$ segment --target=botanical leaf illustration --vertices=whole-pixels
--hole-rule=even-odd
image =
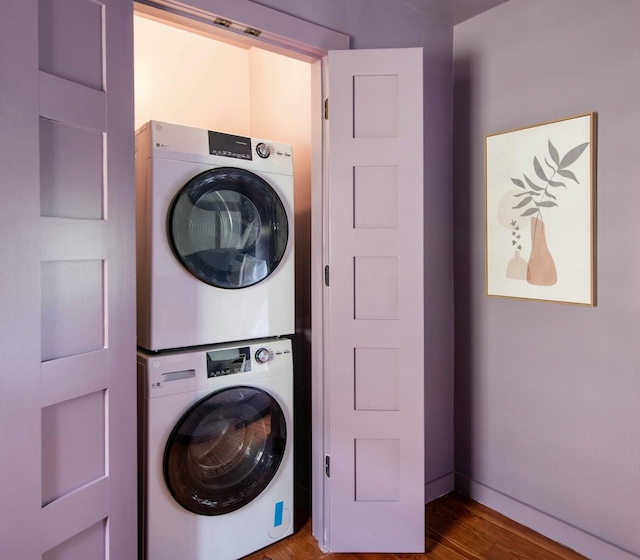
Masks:
[[[559,171],[558,169],[558,174],[562,175],[564,177],[571,179],[577,183],[579,184],[579,182],[577,178],[574,173],[568,170],[564,169],[560,169]]]
[[[517,209],[526,206],[532,199],[531,197],[527,197],[520,201],[518,205],[517,205],[512,208]]]
[[[553,181],[550,180],[548,184],[552,187],[566,187],[565,183]]]
[[[551,157],[555,164],[559,167],[560,165],[559,155],[557,150],[554,146],[550,140],[548,140],[548,145],[549,153]]]
[[[550,169],[551,171],[555,173],[556,172],[556,168],[552,165],[549,162],[545,156],[544,160],[546,164]]]
[[[560,169],[564,169],[574,163],[580,156],[584,151],[589,144],[589,142],[587,142],[577,146],[571,150],[564,156],[560,162],[559,167]]]
[[[544,188],[540,187],[534,183],[528,178],[526,174],[523,174],[523,175],[529,186],[529,187],[535,191],[544,191]]]
[[[566,168],[571,165],[580,157],[590,143],[588,142],[579,145],[570,150],[561,158],[557,149],[549,138],[548,143],[549,154],[556,167],[551,164],[545,156],[544,162],[553,173],[548,178],[537,156],[533,157],[533,166],[536,176],[546,183],[544,187],[539,186],[523,173],[526,186],[520,179],[512,178],[513,183],[525,191],[514,196],[521,199],[513,209],[524,209],[520,217],[537,214],[537,219],[542,220],[542,208],[550,208],[558,206],[557,199],[550,191],[551,188],[568,187],[565,183],[554,179],[558,175],[580,184],[575,174]]]
[[[535,171],[537,176],[542,180],[546,182],[548,181],[543,169],[538,160],[535,156],[533,160],[534,169]]]
[[[524,217],[529,216],[538,212],[538,208],[537,207],[535,208],[530,208],[525,211],[521,216]]]

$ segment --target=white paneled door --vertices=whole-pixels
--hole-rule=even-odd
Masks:
[[[0,165],[2,172],[0,215],[1,254],[0,339],[2,366],[0,373],[0,558],[16,560],[41,558],[45,560],[128,559],[136,558],[136,433],[134,235],[132,36],[132,3],[128,0],[23,0],[0,3]]]
[[[331,552],[424,552],[424,427],[423,188],[423,148],[422,49],[331,51],[328,58],[328,152],[327,281],[325,292],[327,330],[325,355],[325,451],[328,463],[325,475],[325,545]]]

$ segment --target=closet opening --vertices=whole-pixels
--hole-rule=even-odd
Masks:
[[[296,507],[311,513],[311,197],[313,126],[312,105],[320,106],[321,91],[314,91],[313,57],[284,49],[273,45],[267,33],[259,40],[257,29],[239,30],[229,19],[207,24],[199,17],[181,15],[171,10],[136,2],[134,11],[135,130],[152,120],[184,125],[233,135],[267,139],[291,145],[294,171],[295,259],[295,334],[292,338],[294,362],[294,395],[295,457],[294,470]]]

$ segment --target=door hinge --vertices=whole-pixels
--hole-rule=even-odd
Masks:
[[[229,28],[232,26],[233,22],[229,20],[222,18],[218,17],[214,19],[213,23],[217,25],[219,25],[223,27]]]
[[[329,265],[326,265],[324,269],[324,280],[325,286],[329,286],[330,284],[330,270]]]
[[[324,119],[327,120],[329,119],[329,100],[327,97],[324,101]]]
[[[325,457],[325,473],[328,479],[329,477],[330,479],[330,457],[331,456],[327,455]]]

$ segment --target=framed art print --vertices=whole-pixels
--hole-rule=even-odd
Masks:
[[[489,296],[520,298],[591,306],[595,305],[595,207],[596,113],[590,113],[555,121],[485,136],[486,231],[486,289]]]

